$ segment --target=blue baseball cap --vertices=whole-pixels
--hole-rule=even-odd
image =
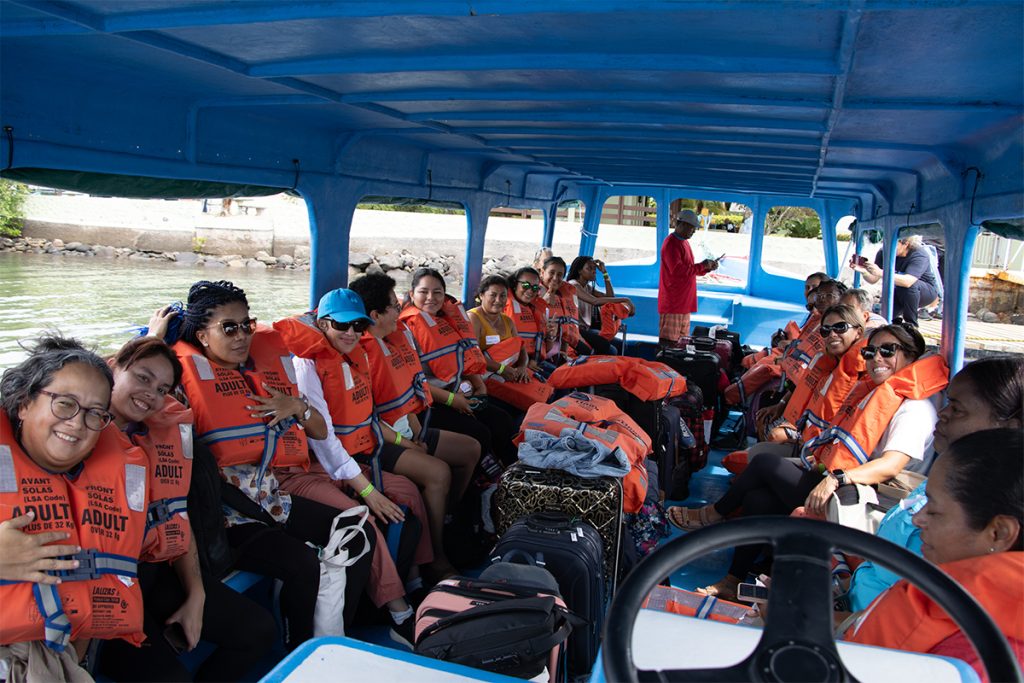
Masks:
[[[317,319],[328,318],[342,323],[351,322],[362,319],[372,325],[373,321],[366,313],[363,300],[357,293],[349,289],[338,288],[327,293],[319,300],[317,310]]]

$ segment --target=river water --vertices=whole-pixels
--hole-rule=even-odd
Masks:
[[[191,283],[201,279],[227,279],[246,290],[252,316],[267,323],[308,309],[309,273],[301,271],[259,270],[177,266],[172,263],[6,252],[0,254],[0,370],[15,365],[27,355],[19,343],[31,340],[41,332],[50,329],[79,339],[102,354],[112,353],[131,337],[133,327],[146,324],[154,310],[175,301],[185,300]]]

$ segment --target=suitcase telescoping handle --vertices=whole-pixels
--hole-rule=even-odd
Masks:
[[[573,529],[577,524],[569,515],[559,512],[537,512],[528,516],[525,521],[528,528],[534,531],[549,533],[553,531],[559,532]]]

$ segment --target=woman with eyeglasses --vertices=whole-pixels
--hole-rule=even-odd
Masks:
[[[609,275],[603,262],[588,256],[577,256],[570,265],[566,279],[569,284],[574,286],[578,302],[581,335],[597,354],[610,355],[622,353],[613,340],[609,341],[599,334],[600,326],[601,307],[607,304],[625,304],[630,311],[634,309],[631,300],[626,297],[616,297]],[[603,274],[605,292],[597,290],[595,284],[598,270]]]
[[[105,646],[100,662],[103,673],[114,680],[199,680],[216,681],[241,679],[276,639],[276,626],[272,614],[201,569],[186,503],[191,481],[193,457],[191,412],[170,395],[179,384],[183,368],[174,353],[163,341],[150,337],[140,337],[127,342],[109,362],[115,381],[110,406],[116,428],[127,447],[138,446],[146,453],[149,463],[150,501],[148,507],[148,525],[137,575],[144,598],[144,628],[147,638],[146,648],[138,648],[116,641]],[[218,646],[193,675],[178,659],[178,653],[163,633],[173,627],[179,628],[188,650],[193,650],[201,639]]]
[[[447,578],[454,570],[444,551],[442,537],[446,512],[454,509],[469,488],[481,451],[480,444],[470,436],[431,426],[429,416],[431,397],[412,333],[398,318],[401,308],[395,290],[395,280],[383,273],[365,275],[350,283],[350,288],[359,296],[372,323],[359,341],[369,358],[374,402],[380,418],[395,434],[401,447],[426,451],[448,465],[451,475],[447,501],[437,495],[436,490],[424,491],[430,530],[428,542],[432,543],[434,559],[427,570],[429,580]]]
[[[283,491],[274,469],[309,465],[308,438],[325,439],[329,430],[323,416],[312,408],[298,390],[290,354],[279,334],[271,328],[256,328],[244,291],[227,281],[199,281],[191,287],[180,327],[181,339],[172,346],[183,367],[182,386],[194,415],[198,441],[213,452],[229,497],[225,511],[229,542],[238,550],[237,567],[282,580],[281,605],[287,648],[292,649],[313,636],[313,615],[319,588],[320,564],[316,551],[306,543],[322,547],[328,542],[331,526],[341,510]],[[368,579],[372,552],[368,552],[346,569],[345,623],[350,623]],[[372,551],[376,537],[367,536]],[[162,331],[150,329],[158,337]]]
[[[73,339],[42,337],[24,362],[3,372],[0,387],[0,522],[12,522],[0,539],[2,563],[0,645],[26,644],[10,649],[10,675],[25,677],[29,666],[38,666],[56,680],[85,673],[76,669],[90,638],[123,639],[137,646],[144,640],[142,593],[136,580],[139,551],[146,531],[148,460],[140,449],[122,444],[114,430],[107,428],[113,418],[109,410],[113,380],[108,365]],[[52,657],[39,649],[44,645],[52,651]],[[56,547],[63,551],[58,557],[51,554]]]
[[[564,281],[566,270],[565,261],[559,257],[550,257],[544,263],[539,275],[542,286],[540,294],[543,300],[547,303],[549,311],[546,339],[552,352],[568,357],[587,355],[593,354],[593,348],[581,337],[580,319],[577,296],[575,287]]]
[[[524,341],[524,349],[528,356],[528,368],[535,372],[542,372],[540,362],[547,357],[545,338],[547,332],[548,310],[547,304],[539,294],[541,288],[539,271],[531,267],[523,267],[514,272],[507,282],[511,296],[507,297],[504,313],[512,320],[519,336]]]
[[[860,352],[866,363],[865,376],[855,384],[820,434],[801,445],[799,462],[774,452],[759,453],[733,481],[727,493],[715,503],[688,514],[687,522],[690,529],[715,523],[742,508],[742,515],[787,514],[803,504],[811,515],[823,516],[829,497],[843,484],[878,484],[895,476],[912,460],[922,460],[932,443],[932,430],[938,416],[929,398],[947,385],[948,369],[940,356],[921,357],[925,349],[924,339],[913,326],[900,324],[875,329]],[[737,584],[746,576],[761,550],[760,546],[744,546],[736,549],[728,574],[722,580],[703,589],[708,595],[734,597]]]
[[[409,329],[416,340],[433,401],[431,426],[472,436],[480,444],[483,462],[490,453],[507,466],[517,460],[517,451],[511,440],[516,430],[512,418],[506,411],[487,402],[488,392],[482,376],[486,371],[486,362],[480,350],[470,319],[459,302],[447,295],[444,279],[435,269],[421,268],[413,273],[408,299],[399,318]]]

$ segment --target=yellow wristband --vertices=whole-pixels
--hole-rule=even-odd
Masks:
[[[498,368],[497,373],[498,375],[502,375],[504,372],[506,368],[506,364],[505,363],[501,363]]]
[[[452,406],[455,396],[454,392],[449,392],[449,396],[446,402],[445,401],[445,406],[450,407]]]
[[[363,490],[358,493],[359,497],[365,498],[371,493],[375,490],[375,489],[372,483],[369,483]]]
[[[394,445],[400,445],[402,441],[403,436],[399,433],[396,433],[395,439],[394,441]]]

